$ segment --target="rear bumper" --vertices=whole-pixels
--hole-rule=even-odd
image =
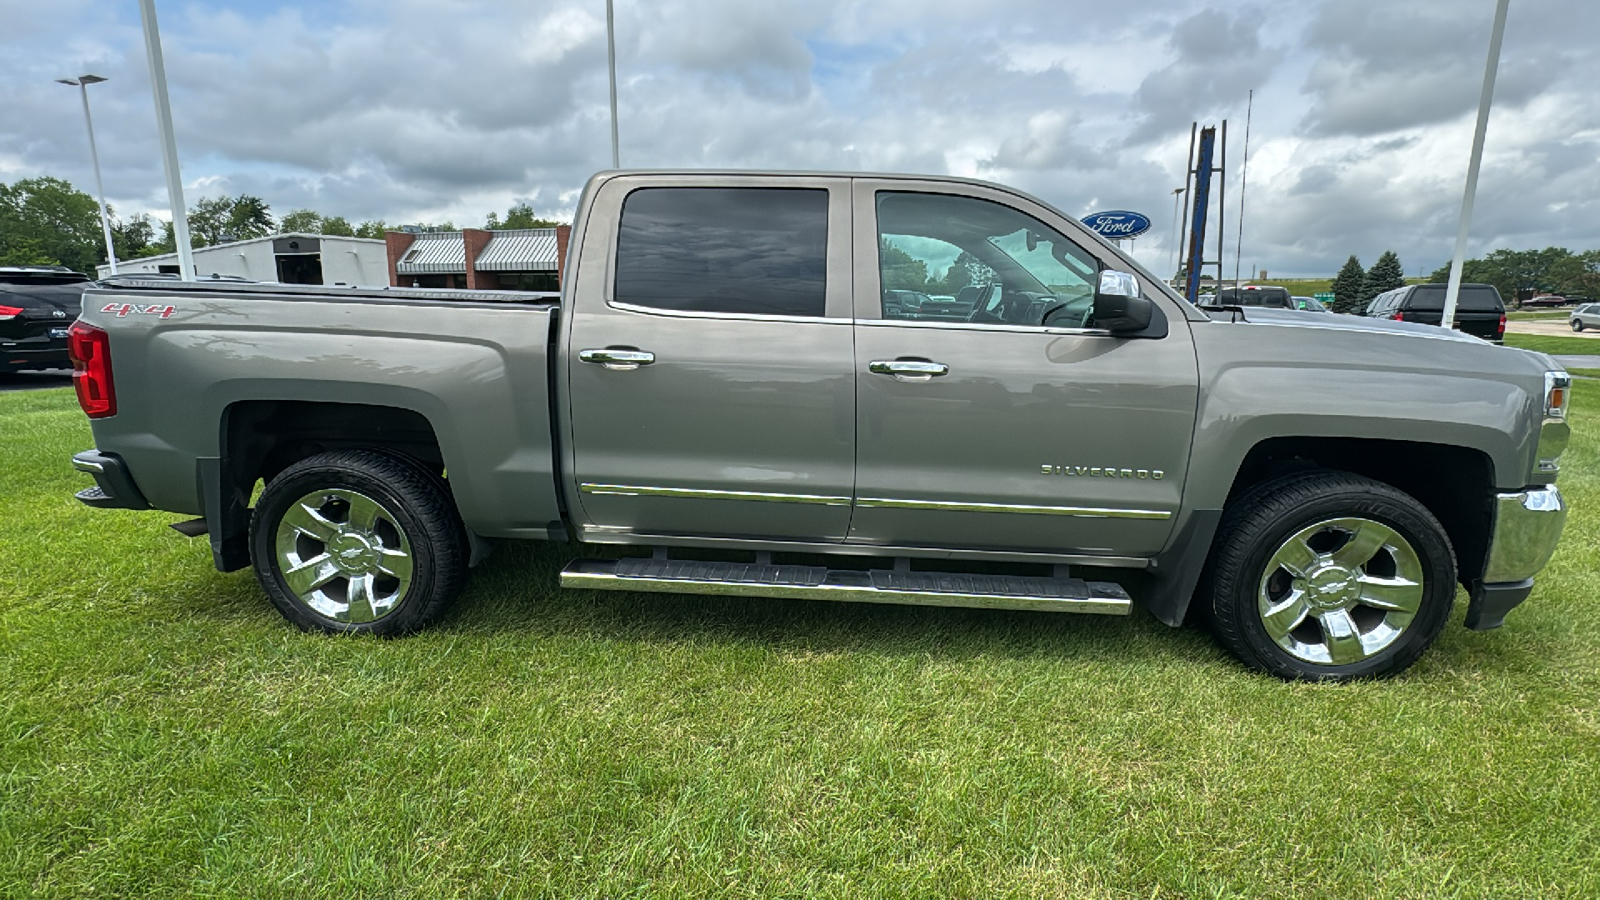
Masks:
[[[1506,614],[1528,596],[1533,586],[1533,577],[1550,561],[1561,535],[1567,516],[1567,507],[1557,488],[1551,485],[1515,492],[1498,494],[1495,499],[1493,524],[1483,576],[1474,584],[1466,622],[1467,628],[1487,630],[1501,626]]]
[[[71,368],[65,340],[47,343],[32,341],[14,342],[0,342],[0,372],[5,372],[36,369],[50,369]]]
[[[99,508],[114,508],[144,510],[151,509],[150,505],[135,484],[124,461],[116,455],[88,449],[75,455],[72,462],[75,469],[93,476],[96,482],[96,487],[77,492],[76,498],[88,506]]]

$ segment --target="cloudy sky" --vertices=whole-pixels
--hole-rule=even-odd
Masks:
[[[616,0],[622,165],[630,167],[790,168],[960,174],[1022,187],[1075,216],[1110,208],[1143,211],[1156,223],[1135,250],[1156,271],[1171,271],[1173,189],[1182,185],[1191,122],[1229,122],[1227,273],[1235,260],[1247,91],[1254,89],[1242,264],[1282,275],[1329,275],[1353,252],[1369,265],[1383,249],[1396,249],[1410,274],[1424,274],[1449,260],[1495,0],[1306,0],[1267,2],[1016,0]],[[187,200],[245,192],[262,196],[277,214],[304,207],[354,220],[481,222],[520,199],[551,217],[568,218],[587,175],[610,164],[604,0],[318,0],[157,0]],[[1469,252],[1534,247],[1600,248],[1600,20],[1593,0],[1512,0]],[[93,190],[78,95],[52,79],[91,71],[111,79],[90,89],[108,198],[121,214],[167,211],[138,5],[132,0],[0,0],[0,182],[48,174]]]

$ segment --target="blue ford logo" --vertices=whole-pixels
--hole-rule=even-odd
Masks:
[[[1082,219],[1083,224],[1108,239],[1130,239],[1141,235],[1151,227],[1150,219],[1145,215],[1129,211],[1107,211],[1090,214]]]

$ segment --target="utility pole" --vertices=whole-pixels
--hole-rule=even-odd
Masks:
[[[186,281],[195,281],[195,272],[175,140],[154,0],[140,0],[140,9],[162,150],[164,167],[171,208],[180,279]]]
[[[1509,0],[1498,0],[1484,76],[1469,163],[1456,244],[1450,270],[1441,324],[1447,328],[1453,328],[1476,189],[1505,24],[1507,17]]]
[[[109,274],[116,275],[118,271],[100,167],[93,129],[87,92],[88,85],[106,81],[106,77],[90,74],[85,74],[77,77],[57,79],[58,83],[80,87],[92,164],[96,182],[99,209],[106,249]]]

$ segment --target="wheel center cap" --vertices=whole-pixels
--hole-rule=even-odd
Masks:
[[[1358,583],[1355,573],[1345,567],[1336,565],[1324,568],[1314,573],[1307,579],[1306,584],[1310,602],[1320,608],[1333,608],[1346,605],[1358,593]]]
[[[377,552],[368,538],[361,534],[353,532],[343,532],[336,536],[329,543],[327,549],[335,565],[343,571],[350,573],[365,573],[373,568],[377,558]]]

